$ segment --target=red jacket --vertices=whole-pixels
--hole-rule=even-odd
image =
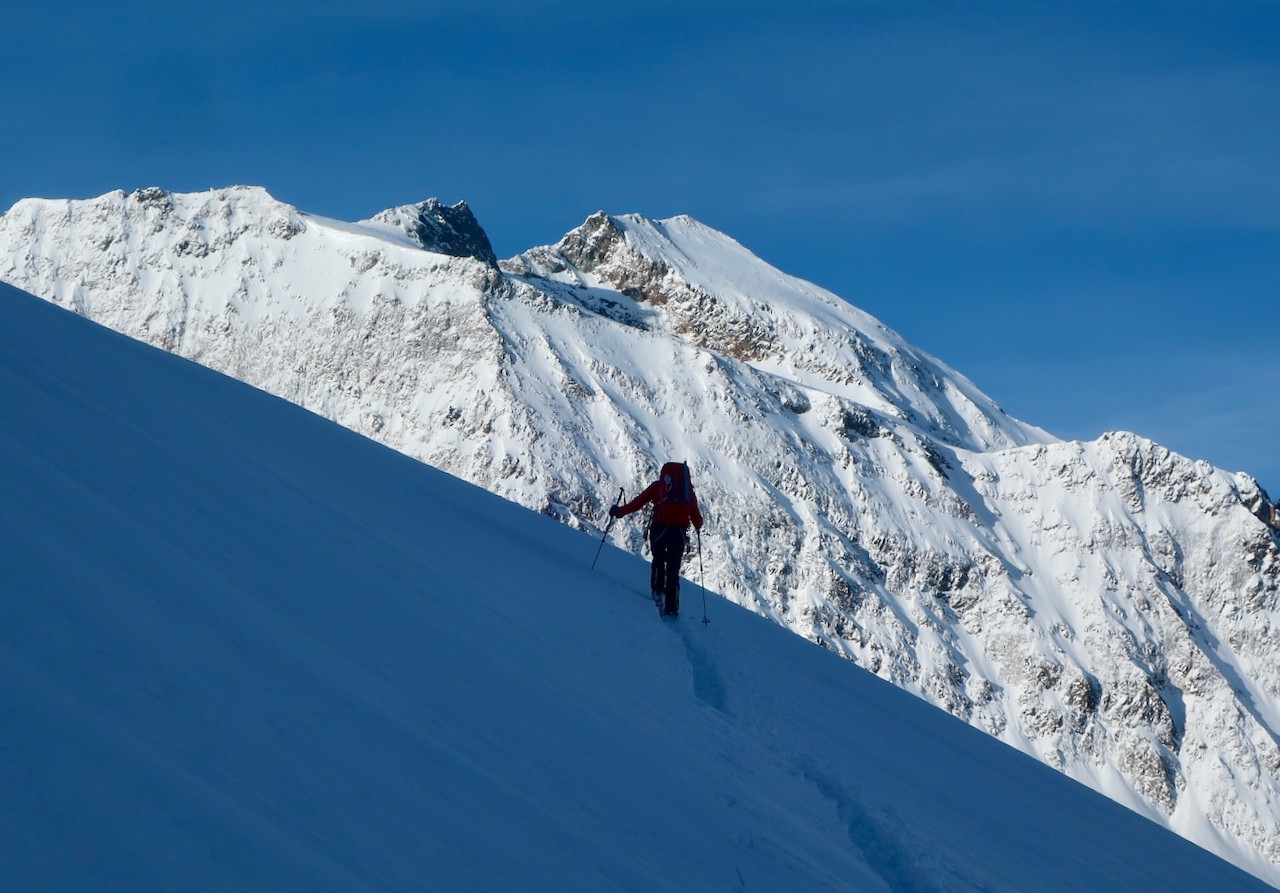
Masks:
[[[622,517],[632,513],[652,502],[654,506],[651,524],[668,524],[687,529],[691,522],[698,531],[704,522],[692,484],[688,484],[689,502],[679,502],[671,498],[665,481],[670,466],[677,463],[667,463],[657,481],[652,482],[637,498],[617,508],[616,517]],[[676,483],[682,485],[683,469],[680,469],[681,480]]]

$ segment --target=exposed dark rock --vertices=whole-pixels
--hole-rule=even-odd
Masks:
[[[373,217],[372,221],[396,225],[425,250],[457,257],[474,257],[496,268],[498,261],[488,237],[465,201],[447,207],[434,198],[418,204],[403,206],[385,211]]]

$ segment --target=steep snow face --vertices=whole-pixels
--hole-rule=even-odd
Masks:
[[[1274,816],[1280,733],[1276,681],[1276,635],[1280,612],[1280,566],[1274,510],[1252,479],[1187,460],[1141,437],[1117,432],[1092,443],[1063,443],[966,457],[965,464],[1003,555],[1014,557],[1012,592],[1001,581],[990,599],[947,599],[963,628],[983,631],[984,655],[1017,715],[1022,747],[1109,792],[1121,781],[1133,790],[1119,799],[1167,820],[1172,827],[1205,844],[1203,822],[1253,844],[1272,865],[1280,859]]]
[[[619,486],[634,494],[666,459],[688,459],[709,519],[701,563],[707,585],[1243,865],[1280,882],[1279,654],[1273,644],[1280,579],[1280,533],[1274,505],[1252,480],[1183,459],[1133,435],[1115,434],[1089,444],[1065,443],[1009,417],[967,380],[833,295],[774,270],[734,241],[684,217],[660,222],[596,215],[559,242],[493,266],[468,213],[427,202],[352,225],[303,214],[258,189],[183,196],[152,190],[82,202],[21,202],[0,220],[0,277],[110,326],[233,375],[573,527],[595,532]],[[612,536],[633,552],[644,549],[641,525],[623,523]]]

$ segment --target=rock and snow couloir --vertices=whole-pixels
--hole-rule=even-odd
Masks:
[[[252,187],[187,196],[151,189],[88,201],[22,201],[0,219],[0,278],[118,330],[213,367],[576,528],[595,531],[620,484],[633,494],[666,458],[689,460],[710,519],[704,536],[706,584],[1276,883],[1280,881],[1280,651],[1275,634],[1280,586],[1280,517],[1253,479],[1188,460],[1136,435],[1115,432],[1090,443],[1066,442],[1008,416],[967,379],[833,294],[773,269],[729,238],[685,217],[659,221],[597,214],[558,242],[500,262],[469,209],[428,200],[351,224],[305,214]],[[615,537],[640,552],[639,524],[615,526]]]

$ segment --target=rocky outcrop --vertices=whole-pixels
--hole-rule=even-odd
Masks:
[[[403,206],[378,213],[370,222],[389,224],[399,229],[416,244],[426,250],[451,256],[475,258],[495,267],[499,263],[489,239],[465,201],[451,206],[444,205],[434,198],[417,204]]]

